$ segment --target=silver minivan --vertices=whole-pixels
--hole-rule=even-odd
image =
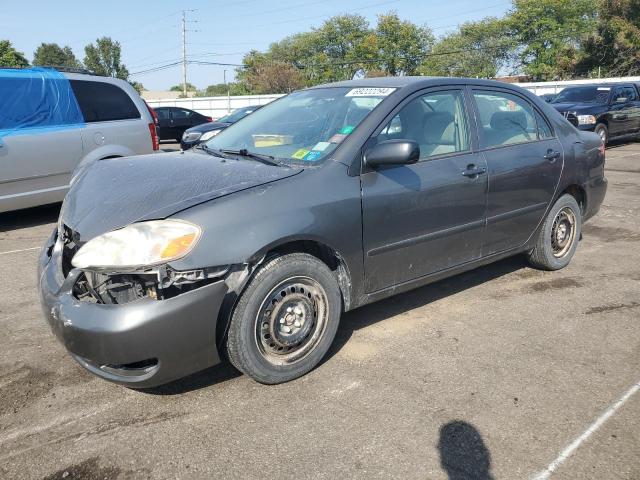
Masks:
[[[0,212],[8,211],[63,201],[74,173],[94,161],[107,158],[123,157],[151,153],[159,148],[154,114],[131,85],[123,80],[86,74],[53,72],[59,80],[66,85],[67,93],[76,107],[81,122],[59,128],[51,128],[51,118],[46,128],[39,128],[38,121],[41,112],[22,112],[22,116],[14,115],[13,120],[24,118],[37,121],[26,122],[12,129],[12,119],[5,114],[5,124],[0,126]],[[26,110],[25,103],[31,105],[25,96],[37,96],[51,79],[34,68],[33,74],[24,69],[20,75],[0,74],[0,92],[4,83],[5,103],[7,91],[26,98],[15,98],[14,104]],[[56,111],[61,102],[54,99],[50,112]],[[64,97],[64,89],[57,88],[56,95]]]

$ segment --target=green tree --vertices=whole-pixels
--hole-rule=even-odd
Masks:
[[[10,41],[6,40],[0,40],[0,67],[25,67],[29,66],[29,63],[22,52],[17,51],[12,45]]]
[[[433,45],[434,39],[431,30],[426,27],[420,27],[408,21],[402,21],[394,11],[390,13],[379,15],[376,29],[374,33],[375,43],[377,50],[377,58],[379,58],[378,69],[385,71],[389,75],[415,75],[422,61]]]
[[[183,86],[184,85],[180,84],[179,85],[175,85],[170,88],[170,91],[175,91],[182,92],[183,90]],[[186,86],[187,91],[197,91],[197,87],[192,84],[188,82],[187,82]]]
[[[596,29],[583,43],[582,53],[577,63],[576,74],[584,76],[595,76],[599,74],[603,76],[629,76],[640,75],[640,0],[598,0],[597,4],[598,16]]]
[[[85,53],[84,64],[86,68],[98,75],[108,76],[128,80],[129,73],[127,69],[121,62],[121,47],[118,41],[114,41],[108,37],[103,37],[96,40],[95,44],[88,44],[85,48]]]
[[[522,72],[529,75],[535,80],[553,80],[573,75],[581,44],[594,31],[596,19],[596,6],[593,0],[513,0],[513,6],[507,17],[510,33],[518,43],[518,58]]]
[[[41,43],[34,52],[33,65],[44,66],[60,66],[78,68],[82,67],[81,63],[76,58],[72,50],[69,46],[61,47],[55,43]]]
[[[441,38],[433,47],[430,54],[420,66],[419,72],[424,75],[441,76],[495,78],[501,70],[507,67],[511,55],[516,45],[507,34],[507,25],[503,19],[487,18],[480,21],[464,23],[458,30]]]

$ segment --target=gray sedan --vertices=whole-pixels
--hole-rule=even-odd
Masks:
[[[536,268],[554,270],[567,266],[577,250],[583,223],[598,212],[606,191],[604,146],[597,134],[579,131],[541,99],[513,85],[473,79],[399,77],[357,80],[320,86],[290,94],[259,110],[192,151],[130,159],[106,159],[86,169],[73,185],[63,205],[58,226],[46,244],[40,259],[40,292],[45,316],[56,336],[82,366],[102,378],[136,388],[159,385],[216,364],[224,358],[260,383],[275,384],[302,376],[321,361],[333,341],[342,312],[509,256],[524,254]]]

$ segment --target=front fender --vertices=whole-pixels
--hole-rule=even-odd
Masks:
[[[360,187],[359,177],[348,177],[346,166],[332,162],[324,166],[307,169],[298,175],[246,190],[198,205],[178,213],[172,217],[182,219],[202,226],[203,233],[199,243],[189,255],[172,263],[171,267],[181,271],[211,266],[250,264],[257,262],[268,252],[283,244],[300,240],[310,240],[329,246],[341,256],[351,276],[352,290],[357,295],[357,287],[361,285],[363,268]]]

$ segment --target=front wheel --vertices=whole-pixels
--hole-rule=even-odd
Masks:
[[[595,126],[594,132],[599,135],[601,139],[605,146],[607,145],[609,137],[609,134],[607,126],[603,124],[599,124]]]
[[[566,194],[558,199],[547,215],[534,248],[528,255],[529,262],[535,267],[547,270],[558,270],[569,264],[576,250],[581,232],[581,213],[579,205],[573,196]]]
[[[232,315],[227,340],[227,353],[232,364],[239,370],[261,383],[272,384],[286,382],[304,375],[320,362],[333,342],[338,326],[342,308],[340,291],[334,275],[324,263],[309,254],[294,253],[272,259],[261,267],[242,294]]]

